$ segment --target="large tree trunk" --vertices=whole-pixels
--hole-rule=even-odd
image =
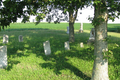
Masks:
[[[94,19],[97,19],[101,17],[105,20],[103,21],[99,20],[99,22],[100,24],[96,26],[95,27],[95,38],[94,53],[95,57],[93,69],[92,78],[91,80],[109,80],[108,71],[108,59],[106,58],[104,58],[108,50],[107,43],[106,38],[107,40],[107,21],[108,15],[106,7],[105,9],[104,7],[105,11],[103,12],[101,12],[101,9],[103,9],[103,6],[97,5],[97,8],[95,8],[95,14]]]
[[[69,40],[70,42],[74,42],[74,22],[73,11],[71,11],[73,10],[69,11]]]

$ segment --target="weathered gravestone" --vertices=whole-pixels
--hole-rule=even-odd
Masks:
[[[80,45],[81,48],[84,47],[83,42],[81,42]]]
[[[65,33],[69,34],[69,25],[67,28],[67,32]]]
[[[4,34],[3,37],[3,43],[8,43],[9,36]]]
[[[48,41],[47,41],[43,42],[43,43],[45,55],[50,55],[51,53],[50,42]]]
[[[90,36],[88,42],[88,44],[94,43],[95,39],[95,29],[93,27],[90,32]]]
[[[18,40],[19,38],[19,42],[23,42],[23,36],[21,35],[19,35]]]
[[[4,68],[7,67],[7,46],[0,46],[0,68]]]
[[[80,24],[80,28],[79,32],[82,33],[83,31],[83,23]]]
[[[66,41],[64,44],[65,50],[70,50],[69,41]]]

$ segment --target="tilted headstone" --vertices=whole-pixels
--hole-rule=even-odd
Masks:
[[[81,42],[80,45],[80,47],[84,47],[83,42]]]
[[[0,46],[0,68],[4,68],[7,67],[7,46]]]
[[[69,41],[66,41],[64,44],[65,50],[70,50]]]
[[[8,43],[9,36],[4,34],[3,37],[3,43]]]
[[[43,43],[45,55],[50,55],[51,53],[50,42],[48,41],[47,41],[43,42]]]
[[[79,32],[82,33],[83,31],[83,23],[80,24],[80,28]]]
[[[21,35],[19,35],[18,40],[19,38],[19,42],[23,42],[23,36]]]
[[[94,43],[95,39],[95,29],[93,27],[90,32],[90,36],[88,42],[87,40],[87,44],[89,44]]]
[[[67,28],[67,32],[65,33],[69,34],[69,25]]]
[[[90,34],[89,40],[95,40],[95,30],[96,29],[92,28]]]

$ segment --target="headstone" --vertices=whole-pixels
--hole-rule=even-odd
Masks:
[[[93,27],[90,32],[90,36],[88,42],[87,40],[87,44],[89,44],[94,43],[95,39],[95,29]]]
[[[4,34],[3,37],[3,43],[8,43],[9,36]]]
[[[69,25],[67,28],[67,32],[65,33],[69,34]]]
[[[89,40],[95,40],[95,30],[96,29],[92,28],[90,34]]]
[[[82,33],[83,31],[83,23],[80,24],[80,28],[79,32]]]
[[[65,50],[70,50],[69,43],[69,41],[66,41],[64,44]]]
[[[23,42],[23,36],[21,35],[19,35],[18,40],[19,38],[19,42]]]
[[[7,67],[7,46],[0,46],[0,68],[4,68]]]
[[[50,42],[48,41],[47,41],[43,42],[43,43],[45,55],[50,55],[51,53]]]
[[[84,47],[83,42],[81,42],[80,45],[80,47]]]

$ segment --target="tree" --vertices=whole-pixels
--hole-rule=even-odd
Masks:
[[[80,7],[81,9],[85,6],[83,5],[87,5],[88,0],[53,0],[52,3],[53,3],[55,8],[57,8],[61,10],[63,10],[63,11],[65,14],[68,10],[69,16],[69,40],[70,42],[74,42],[75,38],[74,40],[74,24],[77,16],[78,10]]]
[[[18,18],[22,17],[20,16],[23,15],[23,9],[25,6],[25,5],[22,0],[21,2],[7,0],[5,1],[0,0],[0,5],[1,3],[0,7],[1,5],[0,12],[0,17],[1,15],[0,20],[0,29],[1,31],[1,26],[3,30],[5,25],[7,28],[8,24],[9,26],[11,22],[15,22],[17,20],[17,16]],[[3,7],[2,5],[3,2]],[[22,6],[21,7],[21,5],[22,5]]]
[[[93,69],[92,78],[91,80],[109,80],[108,71],[108,59],[109,53],[107,45],[107,39],[108,41],[107,32],[107,23],[108,19],[110,19],[114,20],[115,17],[118,17],[119,13],[119,7],[120,3],[113,0],[94,0],[94,3],[93,4],[95,9],[94,14],[94,18],[92,22],[93,26],[94,24],[95,30],[95,38],[94,53],[95,56]],[[117,13],[118,11],[117,16],[115,12],[117,11]]]
[[[6,26],[6,27],[10,25],[11,22],[16,22],[17,20],[17,18],[23,18],[22,22],[26,23],[24,22],[29,21],[29,16],[32,15],[37,15],[36,20],[38,21],[37,23],[41,22],[39,21],[44,18],[46,13],[47,13],[47,10],[46,5],[48,5],[49,1],[44,0],[40,1],[34,0],[6,0],[4,1],[0,0],[0,31],[2,27],[3,30],[5,26]]]
[[[50,5],[53,7],[54,6],[56,8],[63,10],[63,11],[65,14],[68,10],[69,16],[69,40],[70,42],[74,42],[74,23],[76,19],[78,10],[80,8],[82,9],[87,2],[89,0],[9,0],[3,1],[1,0],[0,3],[3,3],[4,7],[3,6],[0,10],[0,14],[3,15],[1,19],[0,18],[1,26],[3,26],[3,30],[5,25],[6,26],[10,24],[12,22],[16,22],[17,18],[21,18],[22,16],[23,20],[22,22],[25,22],[29,20],[29,15],[37,15],[36,19],[37,21],[36,25],[37,24],[45,17],[45,16],[48,11],[47,6]],[[23,10],[26,6],[27,8],[27,10]],[[6,24],[5,22],[6,20]],[[8,5],[9,4],[11,5]],[[59,19],[58,20],[59,22]]]

